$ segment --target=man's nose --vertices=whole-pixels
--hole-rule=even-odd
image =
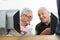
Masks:
[[[40,14],[40,18],[43,18],[42,14],[41,16]]]

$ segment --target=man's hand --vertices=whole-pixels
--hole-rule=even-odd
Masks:
[[[42,31],[40,35],[50,35],[51,33],[51,28],[47,28],[43,31]]]
[[[27,31],[24,27],[20,27],[20,31],[26,33]]]

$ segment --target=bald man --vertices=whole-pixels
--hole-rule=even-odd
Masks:
[[[42,7],[42,8],[38,10],[38,14],[39,18],[41,21],[41,22],[37,24],[35,30],[36,28],[36,34],[39,35],[50,35],[55,33],[55,29],[57,25],[57,17],[50,12],[46,9]]]

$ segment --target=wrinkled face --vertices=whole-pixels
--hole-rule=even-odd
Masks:
[[[49,17],[49,12],[43,9],[42,9],[38,11],[38,15],[41,21],[41,22],[46,23],[49,19],[50,15]]]
[[[32,19],[32,12],[28,12],[27,14],[22,16],[21,19],[23,23],[25,26],[29,24],[30,24],[30,23]]]

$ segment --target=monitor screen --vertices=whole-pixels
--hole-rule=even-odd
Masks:
[[[14,23],[14,29],[20,33],[20,15],[18,10],[14,16],[13,15]]]

